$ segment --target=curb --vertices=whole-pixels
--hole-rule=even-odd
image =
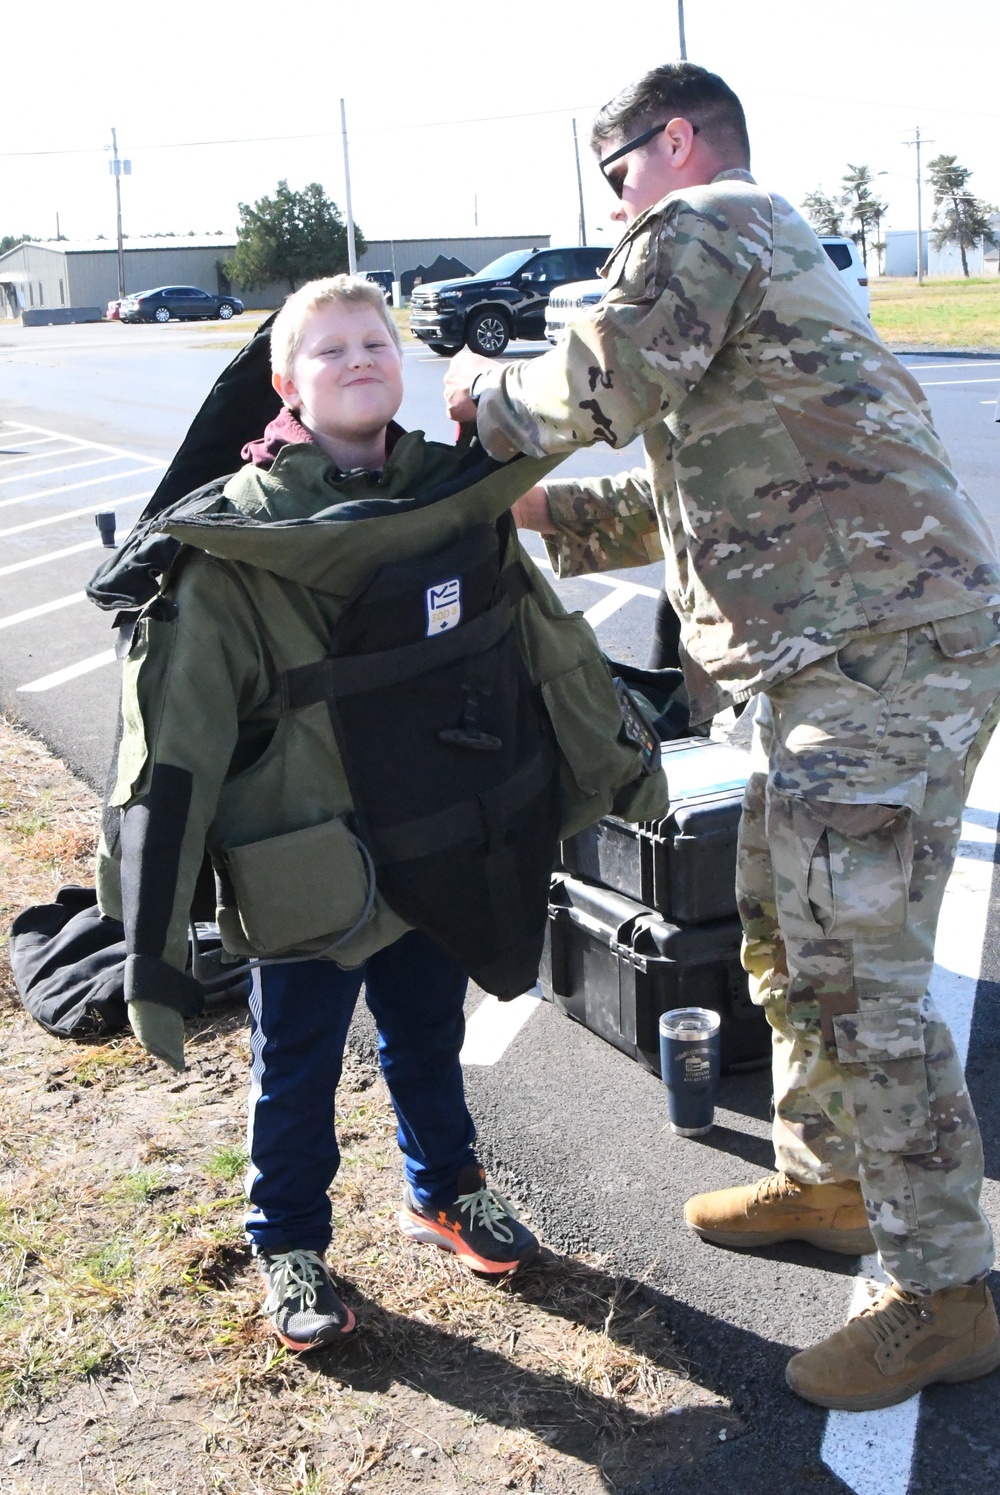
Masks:
[[[885,344],[895,356],[934,356],[944,358],[952,358],[994,360],[1000,359],[1000,349],[968,348],[943,348],[924,345],[901,347],[890,344]]]

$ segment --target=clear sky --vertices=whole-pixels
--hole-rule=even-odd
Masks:
[[[113,124],[134,172],[122,182],[126,233],[234,231],[240,203],[271,192],[281,176],[298,188],[316,179],[343,205],[343,167],[339,99],[347,101],[355,218],[369,238],[551,232],[554,241],[576,241],[577,205],[571,121],[579,120],[589,241],[613,243],[617,234],[606,218],[611,201],[585,145],[592,110],[646,68],[678,56],[675,0],[655,0],[643,8],[552,0],[456,6],[323,3],[219,5],[218,0],[175,0],[169,5],[91,3],[37,15],[24,8],[0,41],[0,232],[54,237],[58,211],[63,234],[75,239],[114,234],[114,192],[104,150]],[[814,186],[834,189],[848,162],[871,165],[890,208],[885,227],[912,228],[916,219],[914,151],[904,145],[918,124],[930,143],[925,159],[946,151],[974,170],[973,191],[1000,204],[1000,0],[840,0],[822,5],[815,0],[685,0],[688,57],[721,73],[745,101],[758,180],[797,203]]]

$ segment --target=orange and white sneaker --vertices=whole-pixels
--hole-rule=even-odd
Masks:
[[[457,1197],[448,1207],[420,1206],[407,1185],[399,1218],[400,1229],[412,1239],[435,1245],[456,1255],[463,1264],[475,1272],[496,1276],[509,1274],[538,1254],[538,1240],[520,1221],[514,1209],[504,1197],[487,1185],[485,1172],[479,1164],[472,1164],[463,1169],[457,1181]]]

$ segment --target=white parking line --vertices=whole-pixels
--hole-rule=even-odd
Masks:
[[[67,596],[34,606],[17,613],[0,618],[0,629],[7,628],[46,614],[86,600],[86,593],[82,591]]]
[[[36,479],[79,468],[125,460],[132,460],[112,455],[102,455],[102,456],[38,471],[13,476],[0,479],[0,484]],[[72,454],[67,453],[44,454],[61,456]],[[80,447],[77,451],[84,452],[89,448]]]
[[[96,507],[92,505],[71,511],[67,511],[0,530],[0,539],[37,528],[59,523],[63,521],[94,514]],[[142,492],[122,497],[116,497],[108,502],[114,503],[116,509],[125,504],[149,498],[154,490]]]
[[[589,582],[611,588],[625,588],[633,595],[658,599],[661,594],[659,590],[639,583],[626,582],[617,577],[599,574],[587,574],[571,579]],[[547,556],[529,554],[531,559],[536,566],[551,573],[554,569]]]
[[[81,438],[75,438],[64,433],[57,432],[50,429],[32,425],[21,428],[61,440],[77,442],[81,445],[97,450],[107,451],[121,456],[130,457],[137,461],[165,466],[167,462],[160,462],[146,453],[138,453],[107,444]]]
[[[136,476],[145,476],[165,465],[158,463],[131,471],[105,475],[73,484],[61,485],[47,489],[0,500],[0,509],[31,501],[38,498],[60,496],[65,493],[79,490],[91,486],[97,486],[108,482],[129,479]]]
[[[70,680],[114,662],[117,656],[114,649],[111,649],[16,688],[20,692],[43,692],[63,684]]]
[[[102,546],[101,540],[98,538],[56,550],[15,563],[0,568],[0,577],[15,573],[88,550]]]
[[[920,381],[922,387],[932,387],[956,385],[978,384],[985,383],[996,383],[1000,382],[1000,374],[990,378],[950,380],[926,381]]]
[[[8,466],[31,461],[45,460],[53,456],[61,456],[79,450],[87,450],[81,444],[67,446],[63,451],[53,451],[49,450],[38,452],[28,456],[18,455],[11,456],[0,462],[0,470],[4,470]],[[54,442],[54,438],[44,438],[36,442],[17,443],[19,447],[42,445],[51,448]]]
[[[964,818],[958,860],[945,894],[935,948],[930,993],[952,1031],[961,1061],[966,1059],[988,920],[1000,806],[1000,737],[994,738],[975,777],[968,808],[979,815]],[[909,1487],[918,1426],[920,1397],[916,1396],[896,1407],[869,1413],[830,1412],[820,1456],[856,1495],[905,1495]],[[870,1301],[869,1283],[885,1284],[876,1256],[863,1258],[850,1312],[855,1313]]]
[[[487,995],[467,1022],[465,1039],[459,1060],[463,1066],[490,1066],[498,1061],[516,1036],[538,1009],[542,1000],[537,988],[510,1001],[500,1002],[495,996]]]
[[[630,602],[636,594],[633,588],[622,584],[603,598],[584,613],[584,619],[595,629],[603,622]]]

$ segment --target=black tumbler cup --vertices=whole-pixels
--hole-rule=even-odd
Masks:
[[[713,1125],[714,1106],[720,1070],[720,1016],[718,1012],[702,1008],[678,1008],[662,1014],[659,1021],[661,1072],[668,1094],[670,1128],[678,1135],[692,1137],[705,1135]]]

